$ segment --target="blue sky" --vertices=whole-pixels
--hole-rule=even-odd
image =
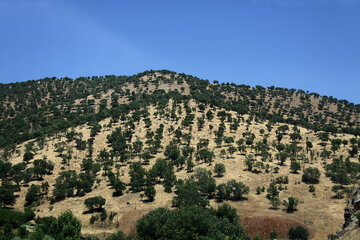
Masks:
[[[171,1],[149,0],[102,0],[0,0],[0,82],[4,83],[37,79],[45,77],[73,77],[114,74],[119,75],[129,75],[151,69],[167,69],[192,75],[212,81],[233,82],[240,84],[286,87],[307,90],[321,94],[360,103],[360,0],[222,0]]]

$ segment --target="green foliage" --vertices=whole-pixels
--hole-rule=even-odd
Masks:
[[[307,168],[303,170],[302,181],[306,183],[314,184],[319,183],[320,177],[320,173],[319,169],[310,167]]]
[[[28,151],[26,151],[23,157],[23,161],[26,162],[28,162],[33,159],[34,155],[32,152]]]
[[[57,222],[55,229],[57,229],[58,230],[54,233],[57,234],[52,236],[57,240],[57,239],[76,240],[80,238],[81,234],[81,224],[79,220],[73,215],[71,211],[67,211],[63,213],[58,217]]]
[[[297,210],[297,206],[299,202],[299,200],[297,198],[293,197],[289,197],[287,202],[285,199],[283,203],[287,208],[287,212],[293,212]]]
[[[37,224],[35,230],[32,234],[32,239],[40,239],[69,240],[76,240],[80,239],[81,233],[81,224],[79,220],[73,215],[71,211],[68,210],[60,215],[57,219],[54,217],[46,217],[37,219]]]
[[[120,179],[115,179],[112,185],[115,191],[113,194],[113,196],[120,196],[124,193],[123,192],[126,188],[125,182],[124,184]]]
[[[213,179],[211,175],[211,171],[207,171],[206,169],[202,168],[197,168],[194,175],[192,177],[193,182],[198,186],[198,189],[201,194],[209,197],[213,195],[215,191],[216,183],[214,177]]]
[[[218,175],[216,176],[222,177],[226,171],[225,166],[224,164],[220,163],[216,163],[214,167],[214,172]]]
[[[307,230],[303,227],[301,226],[299,226],[295,228],[290,228],[288,233],[289,239],[294,240],[307,240],[309,236],[309,234]]]
[[[148,186],[145,188],[145,192],[144,192],[146,197],[147,197],[149,201],[154,201],[155,195],[156,195],[156,191],[154,187],[152,186]]]
[[[33,219],[35,215],[33,211],[30,209],[25,209],[25,213],[24,213],[9,209],[4,209],[0,208],[0,227],[10,226],[15,229],[19,227],[23,224]]]
[[[98,219],[98,215],[92,215],[90,219],[90,224],[94,224],[96,220],[97,222]]]
[[[172,192],[172,188],[174,185],[176,181],[176,176],[174,172],[174,168],[172,164],[170,163],[171,164],[167,164],[167,166],[165,170],[163,185],[165,189],[165,192],[169,193]]]
[[[107,136],[107,139],[111,146],[113,151],[113,154],[119,156],[121,161],[125,161],[129,146],[127,143],[127,139],[131,139],[132,133],[128,131],[124,133],[120,127],[118,128],[116,128],[112,133]]]
[[[41,197],[41,193],[40,186],[38,185],[32,184],[28,190],[25,197],[26,204],[24,205],[30,205],[39,201]]]
[[[146,172],[139,162],[134,162],[130,167],[129,176],[130,174],[130,183],[131,189],[133,192],[137,192],[142,191],[145,184],[146,178]]]
[[[173,160],[174,165],[177,164],[177,161],[180,156],[180,151],[177,146],[174,142],[171,142],[166,148],[164,152],[164,155],[169,158],[172,162]]]
[[[184,183],[176,186],[177,188],[176,192],[176,196],[173,199],[173,206],[180,208],[187,206],[195,205],[204,208],[209,205],[209,201],[203,196],[202,196],[198,190],[198,186],[193,182],[188,180]]]
[[[118,233],[113,234],[109,237],[105,239],[107,240],[134,240],[134,239],[131,235],[127,236],[122,232],[118,232]]]
[[[292,173],[297,173],[297,170],[298,172],[301,168],[300,162],[299,162],[295,160],[291,161],[290,169],[294,172]]]
[[[309,185],[309,192],[315,192],[315,190],[316,190],[314,185]]]
[[[196,156],[196,160],[198,161],[202,161],[206,163],[211,163],[213,159],[215,156],[214,152],[209,150],[210,149],[204,148],[206,149],[199,149],[201,150],[197,151]]]
[[[270,234],[270,239],[277,239],[278,237],[278,235],[276,229],[273,229],[272,233],[271,231]]]
[[[78,181],[77,179],[76,185],[77,193],[81,192],[82,191],[87,192],[85,193],[91,192],[93,184],[94,184],[94,180],[93,176],[88,173],[80,173],[78,176]]]
[[[294,90],[270,87],[265,92],[261,86],[253,88],[245,85],[227,84],[218,84],[210,85],[207,80],[202,80],[190,75],[180,74],[173,78],[158,76],[152,83],[157,86],[161,83],[166,84],[174,83],[176,77],[179,83],[186,82],[190,88],[190,95],[183,95],[178,91],[167,91],[158,89],[150,93],[146,91],[131,92],[125,85],[133,83],[136,88],[141,83],[148,86],[149,82],[140,77],[157,71],[147,71],[133,76],[115,76],[111,75],[98,77],[82,77],[77,79],[63,78],[59,79],[53,78],[47,78],[36,81],[31,81],[19,83],[6,84],[0,85],[0,94],[2,98],[2,108],[0,112],[0,148],[24,142],[30,139],[43,139],[45,135],[50,135],[68,128],[87,123],[93,128],[92,136],[98,132],[98,122],[107,117],[111,117],[113,122],[123,119],[132,111],[131,121],[139,121],[140,117],[147,118],[147,112],[140,110],[140,106],[158,105],[159,110],[163,110],[171,98],[177,102],[192,99],[198,102],[200,111],[207,105],[227,109],[217,114],[222,121],[233,119],[226,111],[232,110],[242,115],[251,111],[255,118],[262,120],[269,120],[269,123],[282,123],[298,125],[318,131],[351,133],[356,136],[360,136],[360,128],[352,121],[343,119],[349,114],[356,114],[360,111],[357,105],[331,97],[321,97],[316,93],[307,94],[299,89],[296,94],[300,95],[302,106],[287,106],[287,101],[283,102],[277,99],[274,104],[276,111],[272,111],[264,99],[265,94],[271,99],[281,96],[285,98],[293,96]],[[328,121],[314,113],[308,113],[305,118],[303,111],[311,95],[320,99],[317,107]],[[115,89],[111,96],[111,103],[108,107],[107,102],[102,99],[99,104],[99,111],[95,112],[95,99],[87,98],[91,95],[97,98],[110,89]],[[191,108],[186,104],[186,116],[182,123],[185,126],[190,126],[194,117]],[[334,113],[324,107],[331,103],[338,106],[340,113]],[[120,96],[129,98],[130,104],[119,104]],[[239,95],[239,99],[227,98],[223,92]],[[214,115],[209,109],[205,116],[211,121]],[[72,108],[72,103],[79,99],[83,99],[78,106]],[[72,141],[76,137],[73,133],[69,135],[68,141]],[[282,125],[279,129],[283,132],[287,131],[284,126],[288,125]],[[17,104],[8,104],[5,100]],[[326,124],[329,120],[333,124]],[[42,99],[47,99],[45,104]],[[66,96],[60,93],[66,92]],[[162,73],[167,72],[160,69]],[[285,115],[294,117],[284,117]]]
[[[1,207],[4,207],[14,205],[16,200],[14,193],[14,186],[6,184],[7,185],[2,184],[4,185],[0,186],[0,199]]]
[[[248,171],[252,171],[253,170],[254,162],[255,164],[255,159],[253,155],[247,155],[245,159],[245,162],[244,162],[246,166]]]
[[[91,212],[93,212],[95,210],[101,210],[104,205],[105,205],[106,201],[102,196],[95,196],[97,197],[92,197],[85,199],[84,203],[87,209]]]
[[[77,173],[73,170],[69,170],[67,171],[61,172],[56,180],[55,186],[53,190],[53,201],[59,201],[65,199],[66,197],[70,197],[74,196],[74,190],[77,184],[78,178],[78,177]]]
[[[191,205],[177,210],[170,210],[166,208],[159,208],[150,212],[138,221],[137,226],[137,236],[140,240],[144,239],[149,240],[154,239],[194,239],[194,235],[199,239],[217,239],[215,240],[226,239],[232,240],[239,239],[249,239],[246,235],[243,226],[239,225],[238,221],[233,221],[237,218],[233,215],[233,210],[229,207],[222,208],[219,212],[211,209],[205,209],[195,205]]]
[[[279,196],[279,192],[280,193],[276,185],[276,182],[274,181],[272,181],[267,189],[267,193],[268,193],[266,196],[267,198],[271,200],[272,199]]]
[[[230,180],[225,184],[219,184],[216,188],[216,197],[218,201],[229,200],[237,201],[242,199],[244,195],[248,194],[250,190],[250,188],[241,182],[238,182],[234,180]]]
[[[188,172],[191,172],[193,169],[195,165],[192,160],[191,158],[188,158],[186,162],[186,168]]]
[[[101,208],[100,219],[103,223],[107,218],[108,217],[107,212],[104,208]]]
[[[356,217],[357,221],[357,225],[360,226],[360,211],[358,212],[357,212],[353,215]]]
[[[281,204],[281,202],[279,198],[277,197],[274,197],[270,198],[270,203],[273,209],[276,209],[274,210],[278,209],[278,208]]]

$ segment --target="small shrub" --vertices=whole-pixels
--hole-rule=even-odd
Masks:
[[[92,215],[90,219],[90,224],[94,224],[96,220],[97,221],[98,220],[98,216],[96,215]]]
[[[290,228],[289,233],[288,231],[289,239],[303,240],[307,240],[309,236],[309,234],[307,230],[303,227],[301,226],[299,226],[295,228]]]
[[[270,234],[270,239],[277,239],[278,237],[278,235],[276,229],[273,229],[272,233],[271,231]]]
[[[106,210],[104,209],[102,209],[101,212],[100,216],[100,220],[103,222],[106,220],[108,215],[107,214]]]

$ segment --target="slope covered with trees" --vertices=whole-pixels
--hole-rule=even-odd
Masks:
[[[291,234],[308,236],[305,231],[313,232],[311,236],[322,237],[335,231],[329,224],[342,222],[342,214],[339,210],[345,208],[345,198],[351,194],[359,179],[359,106],[340,100],[298,90],[257,86],[253,88],[243,85],[210,83],[192,76],[163,70],[146,72],[132,76],[111,76],[71,79],[45,79],[4,85],[0,86],[1,115],[0,130],[0,176],[1,180],[0,199],[3,208],[13,208],[19,211],[32,208],[38,217],[59,216],[69,208],[81,223],[83,234],[97,236],[103,239],[120,230],[137,235],[141,239],[151,233],[156,240],[158,231],[148,227],[160,216],[164,218],[155,224],[171,227],[177,217],[194,218],[191,214],[195,212],[211,221],[192,229],[198,234],[208,233],[211,238],[238,237],[246,239],[247,234],[254,236],[259,233],[263,238],[270,238],[270,234],[287,237],[292,226]],[[274,223],[280,228],[274,230],[272,226],[263,227],[263,231],[244,233],[237,217],[222,219],[220,210],[232,212],[234,207],[240,215],[247,213],[266,214],[265,219],[271,216],[279,215],[297,220],[295,225]],[[227,230],[228,235],[221,230],[212,232],[213,224]],[[148,213],[147,217],[138,222],[138,227],[134,228],[137,219]],[[176,224],[188,229],[190,222]],[[174,233],[164,231],[163,235],[172,238]],[[225,202],[230,206],[213,210]],[[21,225],[9,232],[16,235]],[[0,225],[0,231],[5,231],[5,225]]]

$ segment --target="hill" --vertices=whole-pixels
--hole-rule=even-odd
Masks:
[[[346,101],[293,89],[269,87],[211,83],[192,76],[163,70],[145,72],[132,76],[81,77],[75,80],[50,78],[29,82],[0,85],[1,114],[0,131],[2,193],[16,193],[16,198],[11,201],[1,198],[3,206],[22,211],[25,205],[33,207],[37,217],[58,216],[69,208],[82,223],[82,235],[91,234],[103,238],[120,230],[126,233],[136,233],[135,222],[150,211],[159,207],[180,207],[187,202],[181,194],[185,187],[194,185],[202,200],[214,208],[225,201],[236,209],[248,234],[252,236],[259,234],[264,238],[269,238],[270,231],[276,228],[280,237],[287,237],[289,228],[301,225],[308,229],[313,239],[323,239],[341,229],[346,202],[344,197],[350,196],[358,181],[360,168],[358,152],[360,142],[357,137],[360,133],[359,123],[360,106]],[[106,202],[100,212],[90,209],[84,204],[87,198],[102,196]]]

